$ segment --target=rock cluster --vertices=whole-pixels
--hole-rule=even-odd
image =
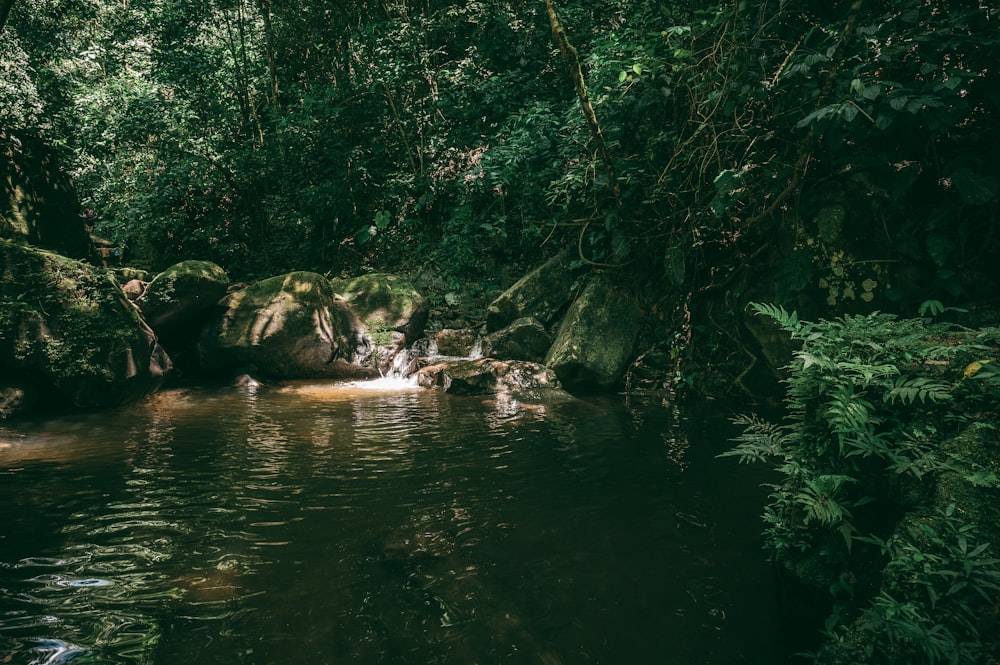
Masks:
[[[563,255],[557,256],[515,284],[490,305],[483,327],[427,333],[429,302],[405,277],[381,273],[334,281],[316,272],[293,272],[234,286],[220,266],[204,261],[183,261],[146,280],[129,273],[120,287],[109,270],[15,242],[0,239],[0,418],[7,418],[39,405],[57,409],[111,406],[155,391],[169,374],[226,380],[243,375],[264,380],[373,378],[399,372],[414,375],[418,384],[460,394],[499,394],[531,402],[565,394],[612,390],[619,384],[631,358],[637,335],[639,315],[635,301],[604,276],[582,281]]]

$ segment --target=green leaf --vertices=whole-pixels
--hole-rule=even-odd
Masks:
[[[889,104],[892,109],[896,111],[902,111],[906,107],[909,100],[909,96],[905,94],[897,94],[890,98]]]
[[[955,248],[955,242],[951,236],[942,232],[935,231],[928,234],[925,240],[928,253],[937,266],[942,267],[947,263],[948,259]]]
[[[947,401],[952,399],[951,386],[926,377],[900,376],[890,383],[889,387],[884,396],[885,402],[892,403],[898,400],[903,404],[911,404],[917,400],[922,403]]]
[[[994,177],[977,175],[969,168],[961,168],[951,174],[951,179],[963,202],[972,205],[984,205],[995,198],[1000,187],[1000,181]]]
[[[384,230],[389,224],[391,220],[391,216],[389,212],[384,210],[381,210],[376,213],[374,220],[375,226],[379,230]]]

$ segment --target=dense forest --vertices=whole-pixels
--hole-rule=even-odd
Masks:
[[[304,4],[279,0],[3,0],[0,4],[0,155],[31,138],[52,149],[75,185],[80,211],[94,210],[93,234],[124,251],[127,264],[153,272],[188,259],[211,261],[242,282],[302,269],[340,278],[384,269],[436,280],[443,291],[491,295],[546,258],[568,251],[579,274],[604,274],[636,298],[645,316],[636,365],[655,365],[659,387],[750,396],[778,386],[776,369],[799,349],[785,380],[787,418],[780,427],[749,415],[736,454],[745,462],[777,458],[784,484],[775,485],[765,520],[773,560],[821,591],[832,610],[823,662],[994,662],[1000,564],[988,554],[1000,474],[993,447],[1000,376],[993,363],[1000,332],[969,333],[998,324],[996,262],[1000,256],[1000,5],[993,1],[855,0],[825,2],[658,0],[318,0]],[[923,480],[953,474],[992,497],[979,512],[956,507]],[[937,445],[959,431],[981,437],[952,449]]]
[[[997,247],[998,58],[1000,46],[993,3],[879,2],[768,3],[628,0],[589,2],[283,2],[279,0],[129,3],[94,0],[20,0],[3,3],[6,22],[0,41],[0,126],[34,133],[58,149],[80,192],[81,205],[98,211],[97,233],[127,248],[132,260],[156,270],[186,257],[212,260],[242,279],[301,267],[336,272],[380,264],[433,269],[455,282],[490,281],[559,247],[574,247],[581,263],[631,276],[640,285],[674,293],[677,303],[708,291],[735,290],[765,275],[774,284],[771,299],[785,305],[863,308],[871,301],[909,313],[929,298],[949,304],[983,299],[990,288],[986,270]],[[561,54],[553,20],[566,40]]]

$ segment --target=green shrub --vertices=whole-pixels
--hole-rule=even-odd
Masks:
[[[782,478],[774,485],[764,515],[766,546],[775,565],[816,588],[830,590],[834,610],[826,627],[830,642],[814,656],[818,662],[927,662],[974,663],[999,649],[985,638],[984,625],[1000,601],[1000,561],[991,557],[990,530],[998,528],[996,511],[982,511],[974,504],[995,505],[1000,497],[1000,450],[963,441],[964,431],[996,438],[997,377],[991,361],[998,353],[999,329],[974,330],[887,315],[846,316],[832,321],[804,322],[780,307],[752,304],[755,313],[773,318],[800,346],[785,372],[787,417],[779,425],[749,414],[736,420],[744,427],[735,447],[723,456],[736,456],[743,462],[772,461]]]

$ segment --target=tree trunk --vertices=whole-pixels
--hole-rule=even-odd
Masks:
[[[585,120],[601,161],[605,168],[611,190],[616,205],[620,210],[621,206],[620,191],[614,166],[607,151],[603,135],[587,91],[576,49],[570,43],[558,15],[552,0],[546,0],[546,5],[553,37],[562,54],[579,99]]]

